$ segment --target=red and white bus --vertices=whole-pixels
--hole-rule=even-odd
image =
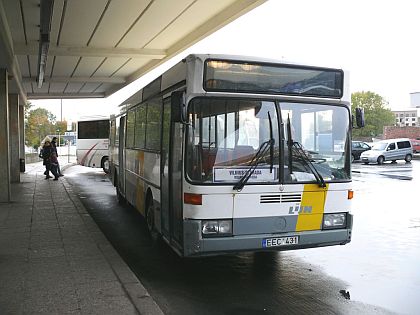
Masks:
[[[109,169],[108,155],[109,139],[109,118],[101,116],[95,116],[93,117],[85,117],[78,121],[77,126],[77,132],[76,151],[77,163],[83,166],[101,168],[107,173]]]

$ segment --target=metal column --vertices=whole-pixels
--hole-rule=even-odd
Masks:
[[[10,152],[9,150],[10,166],[10,179],[12,183],[16,183],[20,182],[20,172],[19,149],[20,149],[19,142],[19,96],[16,94],[9,94],[8,104],[9,106],[9,144]]]
[[[23,161],[26,165],[25,156],[25,110],[25,106],[24,102],[20,102],[19,107],[19,157],[20,161]],[[24,172],[24,170],[20,169],[21,172]]]
[[[6,69],[0,69],[0,202],[10,202],[11,200],[10,170],[9,149],[9,128],[8,105],[8,73]]]

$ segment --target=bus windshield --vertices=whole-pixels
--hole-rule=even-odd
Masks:
[[[234,183],[241,179],[249,167],[250,163],[260,148],[271,139],[270,130],[270,119],[271,121],[274,144],[273,145],[273,157],[271,159],[269,149],[263,156],[258,159],[258,167],[247,182],[278,182],[279,156],[279,137],[276,107],[274,101],[264,101],[229,99],[219,99],[195,98],[189,106],[189,117],[191,124],[188,135],[187,158],[187,173],[191,181],[203,183]]]
[[[186,161],[187,176],[194,183],[237,183],[249,169],[252,160],[263,145],[271,140],[270,135],[272,131],[274,144],[271,150],[266,150],[264,156],[258,158],[258,163],[247,183],[277,183],[281,180],[280,175],[285,175],[281,182],[318,182],[317,173],[326,181],[348,180],[350,176],[349,163],[346,164],[349,118],[348,110],[343,107],[316,104],[280,103],[283,130],[279,130],[277,107],[274,101],[196,98],[190,103],[188,112],[190,124],[188,130]],[[281,145],[279,139],[287,139],[286,123],[289,117],[293,147],[288,147],[287,140]],[[270,132],[270,119],[272,128]],[[280,131],[284,136],[280,137]]]
[[[346,165],[346,157],[348,157],[349,129],[349,115],[348,111],[345,107],[317,104],[295,103],[285,103],[280,103],[281,113],[284,128],[285,140],[283,150],[285,159],[284,168],[285,182],[295,182],[316,181],[317,173],[326,181],[350,180],[350,167],[348,162]],[[289,123],[289,133],[286,129]],[[290,136],[292,141],[288,141]],[[315,171],[310,170],[315,167]]]

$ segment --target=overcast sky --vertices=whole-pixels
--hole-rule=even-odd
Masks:
[[[401,109],[410,107],[410,92],[420,92],[420,54],[419,27],[420,1],[412,0],[351,0],[345,1],[335,0],[295,0],[291,1],[277,0],[269,0],[268,2],[245,15],[192,47],[168,63],[173,64],[189,53],[217,53],[256,56],[299,62],[315,65],[343,68],[350,71],[350,83],[351,91],[372,91],[384,97],[389,103],[391,109]],[[80,116],[98,114],[99,107],[101,114],[109,115],[116,112],[117,105],[148,82],[144,79],[140,79],[129,87],[105,99],[95,100],[63,100],[63,119],[75,120]],[[60,119],[60,100],[32,100],[33,104],[47,108]],[[158,69],[148,76],[149,80],[157,76],[162,69]]]

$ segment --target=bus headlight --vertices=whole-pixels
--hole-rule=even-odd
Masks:
[[[232,220],[203,220],[202,223],[202,236],[205,237],[232,236]]]
[[[345,228],[346,226],[346,213],[334,213],[330,214],[324,214],[323,223],[323,229],[334,229]]]

